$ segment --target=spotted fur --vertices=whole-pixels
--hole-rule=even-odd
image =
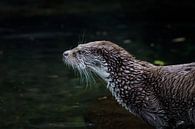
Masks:
[[[72,66],[77,69],[86,76],[90,75],[87,73],[93,72],[97,74],[104,80],[107,82],[107,87],[111,92],[118,102],[130,112],[135,115],[141,118],[148,123],[153,126],[157,129],[170,129],[195,128],[195,63],[167,66],[156,66],[146,62],[135,59],[134,57],[122,48],[115,44],[108,41],[96,41],[85,44],[82,44],[75,48],[71,50],[64,52],[64,61]]]

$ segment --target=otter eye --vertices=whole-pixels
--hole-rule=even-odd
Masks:
[[[73,57],[76,57],[76,53],[74,51],[72,54]]]
[[[77,54],[81,54],[81,51],[80,50],[76,51],[79,53]]]

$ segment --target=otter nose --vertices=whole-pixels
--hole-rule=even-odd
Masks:
[[[69,51],[65,51],[63,54],[64,57],[67,57],[69,55]]]

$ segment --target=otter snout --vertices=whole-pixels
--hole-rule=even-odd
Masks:
[[[67,50],[63,52],[63,58],[64,62],[68,64],[74,65],[76,65],[72,63],[75,62],[75,63],[78,62],[76,55],[77,55],[75,49],[70,49],[72,50]]]
[[[66,50],[68,51],[64,51],[63,54],[63,60],[64,62],[69,64],[70,60],[72,60],[73,59],[71,55],[72,55],[71,52],[72,54],[71,50]]]
[[[70,52],[70,50],[67,51],[66,50],[63,54],[63,57],[68,57],[68,56]]]
[[[64,52],[63,55],[64,58],[74,58],[76,56],[76,52],[73,50],[68,50]]]

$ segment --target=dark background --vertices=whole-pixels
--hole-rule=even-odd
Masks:
[[[161,1],[155,0],[123,0],[119,1],[115,0],[105,0],[107,1],[95,0],[92,1],[88,0],[55,0],[57,1],[49,0],[13,0],[3,1],[0,2],[0,27],[1,25],[0,34],[1,41],[2,40],[20,40],[20,45],[22,46],[27,44],[33,46],[36,44],[36,40],[44,40],[37,44],[41,44],[47,40],[55,39],[55,38],[63,40],[63,44],[69,46],[74,46],[74,43],[84,40],[86,41],[101,40],[110,40],[114,42],[122,43],[122,40],[130,39],[134,43],[139,41],[148,46],[152,46],[153,51],[158,51],[155,58],[162,58],[166,57],[166,60],[171,63],[176,63],[170,61],[173,60],[179,63],[192,61],[194,46],[193,44],[194,40],[194,24],[195,18],[193,15],[195,3],[193,0],[184,1],[168,0]],[[161,56],[157,56],[159,51]],[[17,44],[12,42],[11,45]]]
[[[81,83],[78,76],[75,76],[72,70],[65,67],[62,61],[62,55],[63,51],[74,47],[81,43],[97,40],[108,40],[116,43],[123,47],[139,59],[145,60],[158,65],[163,65],[183,63],[194,62],[195,58],[195,19],[194,15],[195,7],[195,0],[184,1],[174,0],[75,0],[1,0],[0,3],[0,128],[5,129],[73,129],[77,128],[82,129],[90,128],[97,129],[106,129],[133,128],[137,129],[146,128],[150,128],[140,120],[132,116],[117,104],[102,82],[99,80],[90,87],[85,88],[85,83]]]

